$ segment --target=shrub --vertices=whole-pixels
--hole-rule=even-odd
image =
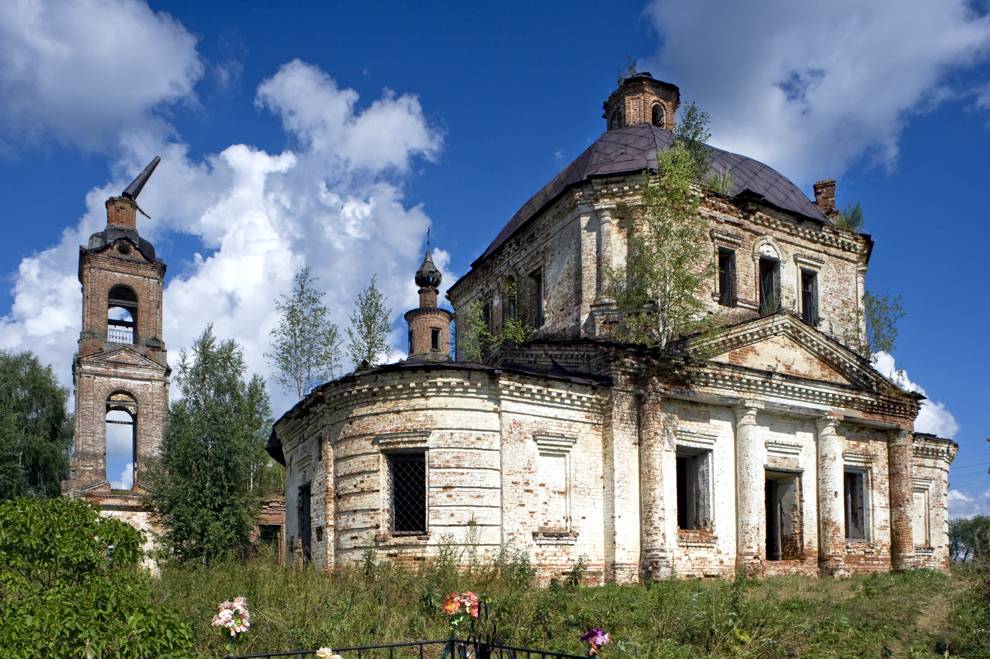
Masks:
[[[142,557],[140,533],[123,521],[101,517],[89,503],[65,498],[47,500],[16,499],[0,503],[0,633],[0,644],[6,657],[165,657],[188,656],[192,637],[188,626],[170,609],[152,599],[149,578],[139,564]]]

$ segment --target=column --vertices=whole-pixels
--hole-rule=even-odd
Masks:
[[[837,431],[838,417],[828,415],[817,419],[817,483],[819,522],[819,567],[822,574],[845,576],[849,573],[844,564],[845,551],[844,508],[843,490],[844,468],[842,453],[842,443]]]
[[[604,478],[605,483],[604,515],[607,580],[622,583],[634,583],[639,580],[640,570],[641,548],[640,536],[641,530],[640,518],[638,398],[626,376],[620,374],[614,383],[605,416],[603,428]]]
[[[748,401],[736,408],[736,463],[737,569],[748,574],[757,574],[761,572],[765,545],[765,476],[766,454],[765,443],[756,431],[759,405]]]
[[[911,509],[913,495],[912,480],[913,442],[912,433],[905,430],[899,430],[888,445],[888,469],[891,537],[890,545],[892,568],[896,570],[904,570],[912,567],[913,548]]]
[[[639,473],[640,489],[642,574],[644,580],[658,580],[672,576],[672,562],[666,535],[666,522],[667,514],[663,483],[663,469],[665,458],[660,397],[655,388],[648,388],[641,395],[639,406],[640,469]]]

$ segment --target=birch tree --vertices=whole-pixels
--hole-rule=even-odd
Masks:
[[[323,295],[316,287],[317,278],[313,275],[309,267],[305,266],[296,274],[291,293],[283,296],[275,304],[281,315],[279,323],[271,332],[272,352],[266,355],[276,374],[276,380],[283,386],[293,391],[300,400],[314,384],[333,379],[340,365],[341,355],[341,341],[337,326],[330,320],[328,308],[323,304]]]
[[[708,168],[707,153],[703,143],[707,136],[707,116],[692,104],[683,112],[673,146],[657,154],[658,170],[644,175],[642,204],[625,221],[628,234],[628,253],[625,270],[610,274],[610,281],[617,308],[623,318],[618,331],[620,339],[663,349],[675,338],[699,332],[710,327],[713,318],[707,314],[703,296],[704,286],[714,274],[713,254],[707,234],[708,224],[699,212],[702,195],[700,184]]]
[[[348,351],[355,368],[360,368],[362,364],[373,367],[381,363],[388,356],[389,350],[388,336],[390,328],[389,314],[384,296],[378,288],[376,278],[372,277],[368,287],[356,297],[355,307],[350,319],[352,324],[348,329]]]

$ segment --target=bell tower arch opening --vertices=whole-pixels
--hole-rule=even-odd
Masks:
[[[137,343],[137,325],[138,303],[137,296],[130,287],[122,285],[115,285],[110,290],[108,295],[107,326],[107,341],[112,343],[129,344]]]
[[[127,392],[118,392],[111,395],[106,402],[105,427],[105,451],[106,479],[112,490],[133,490],[137,468],[137,432],[138,406],[136,400]]]

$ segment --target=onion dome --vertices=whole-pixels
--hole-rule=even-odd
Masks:
[[[431,254],[427,252],[422,264],[415,274],[415,282],[421,288],[438,288],[441,282],[441,273],[434,263]]]

